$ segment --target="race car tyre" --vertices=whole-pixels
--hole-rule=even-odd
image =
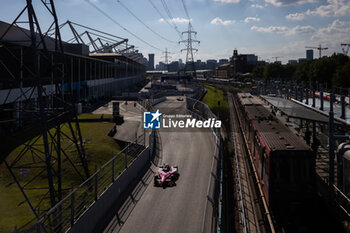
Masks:
[[[154,179],[154,185],[155,187],[158,186],[157,176],[155,176]]]
[[[178,172],[177,174],[176,172],[173,176],[173,180],[175,181],[178,180],[179,176]]]

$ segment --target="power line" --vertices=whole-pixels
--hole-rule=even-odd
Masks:
[[[162,4],[164,9],[165,9],[165,11],[169,18],[171,23],[173,24],[176,31],[178,31],[178,32],[181,36],[180,30],[179,32],[178,28],[174,22],[173,23],[173,18],[169,9],[165,1],[164,0],[160,0]]]
[[[177,32],[180,38],[181,38],[181,33],[176,26],[177,25],[174,25],[170,24],[168,20],[166,20],[166,16],[165,18],[162,13],[160,11],[155,5],[152,1],[153,0],[148,0],[149,2],[152,6],[166,23]]]
[[[124,30],[128,32],[128,33],[132,35],[139,40],[151,47],[157,50],[162,52],[163,50],[160,49],[149,43],[138,36],[123,26],[114,19],[101,9],[94,4],[91,0],[84,0],[87,2],[98,11],[113,22],[114,23]]]
[[[167,15],[168,15],[169,19],[172,20],[173,18],[169,9],[167,6],[166,2],[163,0],[161,0],[161,2],[165,10]]]
[[[164,40],[165,40],[172,43],[176,43],[178,42],[172,41],[164,37],[155,31],[147,25],[139,18],[125,5],[119,0],[116,1],[125,9],[133,16],[142,24],[148,29],[156,35]]]
[[[188,9],[185,3],[185,0],[182,0],[182,4],[184,8],[185,12],[186,15],[189,21],[190,23],[191,21],[191,20],[190,16],[188,12]],[[192,30],[193,29],[194,31],[194,28],[191,23]]]
[[[182,0],[182,2],[186,15],[188,19],[189,21],[190,19],[190,17],[185,3],[184,0]]]

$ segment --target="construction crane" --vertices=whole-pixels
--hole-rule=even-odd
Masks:
[[[276,56],[271,58],[275,59],[275,62],[279,61],[276,59],[281,58],[283,58],[283,56]]]
[[[350,43],[341,43],[342,50],[345,55],[347,55],[349,51],[350,45]]]
[[[323,57],[322,56],[322,50],[326,50],[329,48],[327,47],[322,47],[321,44],[317,47],[308,46],[304,47],[307,48],[315,49],[319,50],[319,58]]]

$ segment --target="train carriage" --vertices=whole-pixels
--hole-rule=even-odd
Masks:
[[[251,153],[253,158],[255,167],[257,171],[264,194],[269,205],[273,207],[287,200],[292,201],[302,201],[312,197],[314,190],[314,177],[315,171],[314,154],[307,144],[280,121],[275,116],[272,109],[264,105],[260,99],[247,93],[238,94],[242,127]]]

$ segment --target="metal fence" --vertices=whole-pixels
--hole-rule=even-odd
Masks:
[[[201,118],[199,119],[205,120],[210,118],[213,119],[217,119],[217,117],[210,109],[206,104],[196,99],[190,98],[186,98],[187,102],[186,101],[187,107],[187,109],[191,112],[195,114],[194,117]],[[211,128],[212,133],[216,136],[215,141],[219,140],[220,133],[220,129],[218,128]]]
[[[337,186],[333,185],[333,186],[335,193],[335,202],[338,206],[340,211],[339,215],[343,217],[345,219],[349,220],[350,218],[350,200]]]
[[[89,178],[77,187],[72,189],[72,192],[63,199],[47,212],[41,214],[39,219],[34,219],[19,229],[15,229],[15,232],[65,232],[90,208],[118,178],[126,168],[131,165],[146,148],[145,145],[145,139],[144,135],[142,135],[129,144],[100,168]],[[151,133],[150,147],[155,148],[153,144],[155,141],[155,133]]]

